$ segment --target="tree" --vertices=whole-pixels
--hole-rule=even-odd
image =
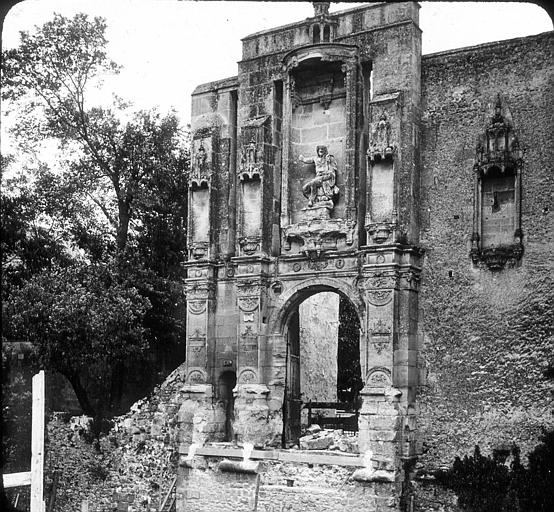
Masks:
[[[166,116],[153,112],[126,113],[127,121],[122,121],[122,112],[130,105],[117,98],[113,108],[90,107],[87,94],[92,84],[96,85],[104,74],[117,72],[120,68],[108,58],[106,52],[105,21],[99,17],[91,21],[85,14],[77,14],[72,20],[59,15],[36,30],[35,34],[22,33],[20,47],[3,52],[3,99],[16,103],[23,114],[13,131],[22,149],[46,138],[54,138],[73,153],[64,177],[68,187],[73,187],[76,195],[85,197],[96,205],[113,228],[118,255],[122,255],[127,247],[135,206],[154,174],[160,171],[185,173],[188,162],[188,153],[184,147],[177,117],[172,113]]]
[[[158,350],[182,338],[183,323],[179,317],[181,305],[180,264],[185,254],[186,174],[189,156],[176,114],[161,115],[157,112],[132,112],[128,103],[116,98],[110,108],[91,105],[90,90],[100,82],[105,74],[118,72],[119,68],[106,54],[105,21],[100,18],[89,19],[84,13],[69,19],[58,15],[31,34],[22,32],[20,47],[3,52],[2,96],[9,107],[17,106],[19,121],[12,131],[20,150],[30,154],[38,143],[45,140],[57,140],[64,156],[52,169],[39,162],[25,193],[34,200],[33,211],[41,213],[39,218],[25,219],[25,233],[31,233],[27,226],[32,223],[41,227],[52,222],[61,229],[50,230],[62,235],[60,244],[72,255],[83,253],[72,261],[64,262],[48,253],[48,264],[34,265],[18,282],[18,286],[35,273],[51,267],[53,261],[62,267],[87,262],[106,265],[115,280],[124,278],[151,306],[140,316],[144,333],[151,348]],[[41,285],[49,286],[46,270],[34,281],[33,296],[50,295],[48,289],[39,290]],[[110,373],[122,380],[125,366],[122,358],[111,360]],[[8,216],[11,223],[25,196],[20,193],[14,195],[14,207]],[[46,362],[62,367],[63,352],[58,359],[43,357]],[[69,286],[74,280],[67,281],[68,275],[57,269],[60,279]],[[19,296],[17,307],[25,307],[24,298],[31,300],[33,295]],[[21,244],[12,247],[18,261]],[[60,316],[59,321],[73,321],[69,316]],[[60,302],[69,293],[68,289],[60,295]],[[30,294],[30,283],[23,288]]]
[[[102,264],[74,265],[64,268],[56,267],[35,275],[13,294],[5,308],[5,327],[12,338],[33,343],[38,361],[42,366],[57,370],[69,380],[85,414],[96,417],[104,413],[104,404],[108,404],[107,411],[113,406],[115,373],[118,364],[140,358],[146,346],[145,329],[141,323],[150,304],[113,266]],[[87,387],[87,382],[94,382],[94,387]]]

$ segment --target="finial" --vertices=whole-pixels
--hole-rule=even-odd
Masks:
[[[312,2],[314,7],[314,16],[327,16],[329,12],[330,2]]]

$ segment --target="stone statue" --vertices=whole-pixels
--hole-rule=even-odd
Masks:
[[[299,161],[307,164],[314,163],[315,167],[316,176],[303,185],[302,190],[303,194],[308,200],[308,206],[313,206],[314,202],[331,201],[332,203],[334,197],[340,192],[336,184],[336,175],[337,165],[336,160],[333,155],[328,154],[327,146],[323,145],[318,145],[316,150],[317,154],[313,157],[306,158],[299,154]]]

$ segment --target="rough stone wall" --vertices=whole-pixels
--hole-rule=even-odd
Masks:
[[[339,295],[334,293],[319,293],[308,298],[299,306],[300,324],[300,369],[301,391],[303,401],[337,401],[337,360],[338,336]]]
[[[426,364],[427,379],[420,388],[418,400],[420,408],[419,428],[423,443],[422,466],[427,469],[450,464],[455,456],[471,453],[475,444],[479,444],[485,454],[500,444],[516,442],[525,453],[536,445],[541,428],[552,424],[552,388],[543,373],[554,350],[553,331],[554,284],[552,276],[554,221],[552,199],[554,195],[553,149],[554,113],[551,104],[554,93],[554,33],[549,33],[426,56],[422,61],[423,100],[421,206],[421,244],[426,252],[420,296],[424,326],[420,364]],[[469,256],[473,214],[473,167],[477,137],[485,130],[497,93],[511,112],[514,126],[521,144],[525,148],[522,193],[522,219],[524,254],[519,266],[495,272],[474,267]]]
[[[194,469],[186,468],[182,471],[179,481],[178,510],[185,510],[189,512],[251,512],[297,512],[310,511],[333,512],[358,510],[368,512],[376,512],[390,510],[398,504],[398,499],[389,497],[391,484],[378,482],[366,483],[357,482],[352,479],[354,468],[273,461],[261,462],[257,473],[222,472],[218,467],[221,460],[213,458],[195,457]]]

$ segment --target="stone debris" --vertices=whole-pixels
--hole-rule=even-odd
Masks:
[[[315,424],[307,428],[303,436],[299,440],[299,448],[303,450],[328,450],[339,451],[349,453],[358,453],[358,434],[352,435],[345,434],[342,429],[322,429],[319,425]]]

